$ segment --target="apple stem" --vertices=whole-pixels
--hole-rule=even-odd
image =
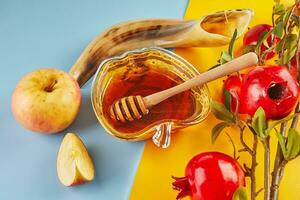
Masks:
[[[57,80],[55,80],[51,82],[49,86],[48,84],[44,89],[44,91],[48,92],[52,92],[54,90],[54,86],[57,84]]]

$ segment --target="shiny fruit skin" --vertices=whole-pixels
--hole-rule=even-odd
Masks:
[[[272,120],[280,119],[288,115],[293,109],[298,100],[299,92],[299,87],[297,82],[293,76],[289,72],[286,67],[282,66],[265,66],[263,67],[257,67],[248,72],[243,81],[241,89],[241,103],[243,108],[245,112],[251,116],[253,116],[257,109],[261,107],[264,109],[267,119],[274,119]]]
[[[265,32],[271,31],[273,27],[267,24],[260,24],[258,25],[257,25],[248,30],[245,35],[243,39],[243,42],[244,46],[255,46],[257,43],[257,41],[262,33]],[[277,37],[272,34],[267,38],[267,42],[269,47],[273,45],[273,44],[277,44],[280,40],[281,39]],[[272,51],[267,54],[266,59],[270,59],[274,57],[275,53]],[[261,47],[261,52],[263,52],[267,50],[269,48],[262,44]],[[274,38],[273,41],[272,43],[272,38]]]
[[[178,190],[182,188],[181,193],[187,195],[191,195],[192,200],[231,200],[234,193],[239,187],[245,186],[245,175],[241,167],[235,159],[225,154],[218,152],[206,152],[197,155],[190,160],[186,168],[186,175],[185,179],[188,184],[182,184],[182,180],[185,178],[179,178],[173,184],[174,188]],[[180,192],[177,199],[181,199]],[[188,190],[190,191],[183,191]]]
[[[79,85],[71,76],[64,71],[52,68],[42,68],[27,74],[19,81],[13,93],[12,98],[11,106],[14,117],[22,126],[32,131],[47,134],[56,133],[61,131],[68,127],[75,119],[79,111],[81,102],[81,94]]]
[[[228,90],[232,97],[231,109],[234,113],[235,112],[237,104],[237,102],[240,102],[240,92],[242,80],[245,75],[243,74],[239,75],[232,75],[228,76],[226,80],[224,81],[223,86],[222,99],[221,99],[224,104],[224,89]],[[239,103],[239,113],[243,113],[242,107],[241,107]]]

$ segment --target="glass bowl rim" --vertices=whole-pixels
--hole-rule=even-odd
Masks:
[[[194,66],[185,59],[179,55],[167,49],[159,47],[147,47],[143,48],[131,50],[126,51],[119,55],[114,56],[106,59],[101,62],[93,78],[91,89],[91,97],[90,97],[93,109],[96,116],[101,125],[105,130],[106,132],[114,137],[124,140],[136,141],[143,140],[147,139],[151,137],[155,134],[155,130],[158,126],[172,124],[172,130],[185,127],[199,123],[206,119],[210,112],[210,105],[203,115],[198,114],[194,119],[188,121],[182,120],[171,120],[171,119],[163,121],[163,120],[156,123],[152,124],[146,129],[147,127],[135,133],[120,133],[112,128],[107,127],[106,122],[99,115],[94,104],[94,89],[96,85],[99,75],[103,69],[103,67],[106,63],[117,60],[121,60],[133,54],[140,54],[150,50],[158,51],[162,52],[184,64],[185,66],[193,71],[193,76],[200,73]],[[208,88],[206,84],[201,86],[206,93],[208,97],[208,101],[211,102],[211,96]],[[151,131],[153,134],[151,135]]]

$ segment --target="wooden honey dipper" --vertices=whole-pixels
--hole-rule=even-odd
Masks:
[[[190,89],[194,87],[199,86],[219,78],[241,70],[254,65],[258,63],[258,58],[256,54],[252,52],[250,52],[235,59],[218,67],[214,68],[191,79],[171,88],[149,95],[145,97],[139,96],[132,96],[124,97],[116,101],[111,105],[109,110],[111,118],[121,122],[132,121],[136,119],[140,119],[144,115],[148,114],[151,107],[177,94]]]

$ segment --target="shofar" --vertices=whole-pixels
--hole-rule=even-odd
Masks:
[[[105,59],[119,54],[129,50],[138,49],[144,47],[148,47],[157,46],[166,48],[181,47],[209,47],[225,45],[229,43],[235,29],[237,29],[239,36],[245,31],[253,15],[253,11],[248,9],[238,9],[234,10],[227,10],[210,14],[201,18],[200,20],[187,20],[165,19],[150,19],[130,21],[118,24],[113,26],[96,37],[87,47],[80,56],[69,72],[71,76],[76,79],[80,86],[84,85],[96,71],[100,63]]]

